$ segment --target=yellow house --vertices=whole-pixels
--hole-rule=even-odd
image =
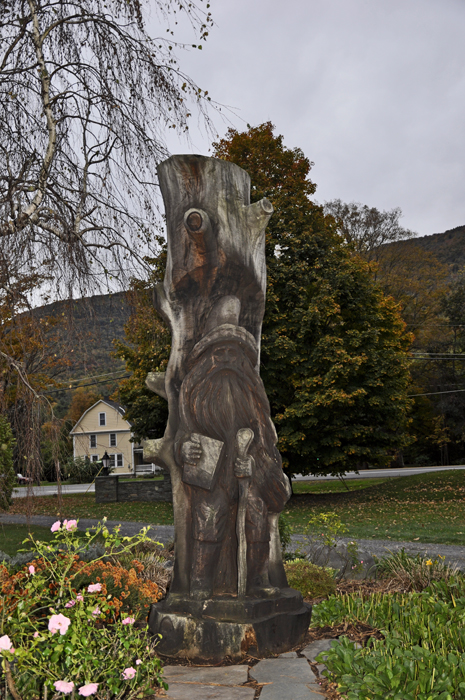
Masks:
[[[100,461],[106,451],[110,458],[110,466],[114,468],[113,474],[134,472],[134,465],[142,464],[142,447],[130,441],[132,436],[131,425],[124,417],[125,409],[111,400],[104,399],[97,402],[83,414],[70,433],[73,438],[73,457],[87,457],[92,461]]]

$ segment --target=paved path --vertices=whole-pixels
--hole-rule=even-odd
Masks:
[[[316,662],[316,656],[328,650],[331,645],[337,644],[339,640],[321,639],[297,651],[287,652],[276,658],[265,659],[251,667],[247,665],[226,666],[179,666],[169,665],[164,667],[164,677],[170,688],[161,696],[174,700],[253,700],[258,690],[260,700],[323,700],[326,696],[321,684],[321,675],[325,669],[324,664]]]
[[[366,539],[357,540],[358,548],[380,557],[403,548],[410,554],[422,553],[435,559],[438,555],[445,556],[447,562],[454,563],[465,572],[465,535],[464,538],[464,546],[414,542],[401,542],[388,540]],[[142,527],[150,527],[149,538],[166,544],[174,539],[174,525],[155,525],[148,523],[141,523],[125,521],[108,520],[106,525],[110,528],[121,525],[121,535],[131,536],[138,533]],[[0,524],[30,524],[49,527],[56,521],[56,517],[46,516],[34,516],[14,515],[7,514],[0,514]],[[96,525],[99,520],[91,519],[80,519],[78,527],[82,530]],[[305,543],[304,537],[300,535],[293,535],[291,549],[302,547]],[[346,543],[352,540],[344,537],[342,541]]]

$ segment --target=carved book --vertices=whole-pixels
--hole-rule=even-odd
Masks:
[[[183,472],[183,481],[191,485],[200,487],[206,490],[211,490],[213,481],[221,451],[224,443],[223,442],[198,433],[193,433],[191,437],[197,442],[199,442],[202,448],[202,456],[196,465],[185,462]]]

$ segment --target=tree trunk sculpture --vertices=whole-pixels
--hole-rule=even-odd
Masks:
[[[159,166],[159,177],[166,210],[168,238],[168,254],[164,282],[155,289],[154,304],[170,326],[172,337],[171,353],[166,373],[151,373],[146,380],[149,387],[169,402],[169,418],[164,438],[145,442],[143,457],[171,471],[175,526],[175,560],[172,585],[166,608],[193,611],[197,603],[204,605],[213,600],[277,599],[287,584],[282,562],[277,519],[291,492],[276,445],[276,432],[270,417],[269,403],[259,373],[260,340],[266,293],[265,228],[274,208],[267,199],[250,205],[250,178],[244,170],[226,161],[194,155],[173,156]]]

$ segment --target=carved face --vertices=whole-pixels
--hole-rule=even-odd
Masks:
[[[241,350],[236,344],[228,343],[223,343],[213,347],[212,355],[212,366],[219,369],[222,368],[232,368],[237,366],[241,355],[244,356]]]

